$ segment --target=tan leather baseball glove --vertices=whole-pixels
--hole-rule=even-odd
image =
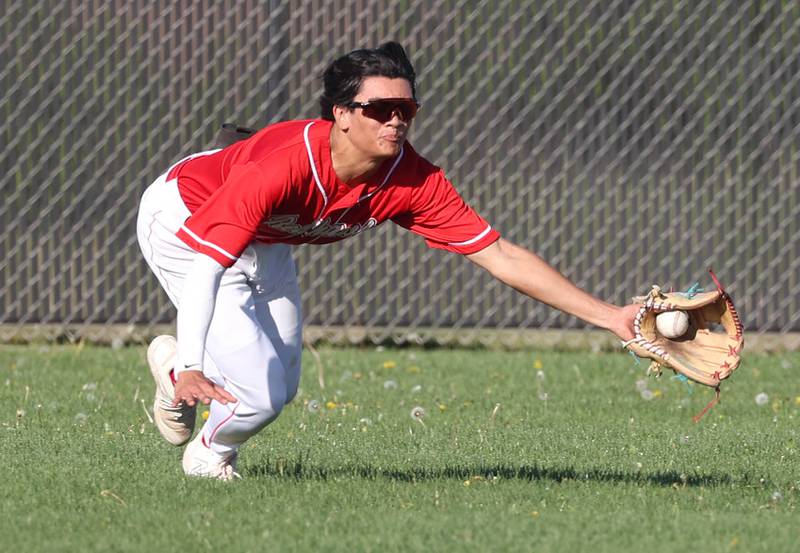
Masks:
[[[643,304],[634,321],[635,338],[622,344],[639,357],[652,359],[648,373],[660,374],[663,368],[669,368],[693,381],[715,388],[718,392],[721,381],[729,377],[739,364],[744,343],[742,323],[730,296],[722,287],[713,272],[709,271],[717,289],[709,292],[675,292],[664,293],[657,285],[645,296],[634,298],[634,302]],[[679,337],[667,338],[658,329],[657,318],[660,314],[675,310],[684,312],[688,317],[688,327]]]

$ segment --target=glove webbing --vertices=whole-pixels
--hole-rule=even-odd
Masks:
[[[722,294],[724,299],[733,319],[736,330],[736,337],[741,338],[743,331],[743,326],[741,321],[729,295],[723,287],[710,267],[709,266],[708,271],[718,289]]]

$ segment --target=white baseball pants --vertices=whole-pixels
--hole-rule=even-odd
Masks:
[[[211,402],[209,417],[202,430],[207,444],[218,454],[229,454],[276,418],[284,406],[296,396],[301,370],[302,324],[299,289],[290,246],[282,244],[270,245],[253,242],[243,253],[238,261],[223,274],[207,339],[204,366],[205,375],[237,398],[238,402],[226,405],[215,401]],[[190,214],[179,194],[176,179],[167,180],[165,173],[148,187],[141,200],[137,223],[138,242],[146,261],[175,306],[193,299],[181,297],[183,280],[197,253],[175,236],[175,232]]]

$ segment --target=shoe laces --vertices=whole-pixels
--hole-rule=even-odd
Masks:
[[[235,471],[234,467],[237,457],[235,453],[227,457],[220,457],[217,461],[212,464],[212,470],[209,471],[209,476],[221,480],[228,481],[242,478],[240,474]]]
[[[166,398],[162,396],[158,397],[159,408],[165,411],[179,415],[182,415],[190,412],[194,408],[189,406],[182,402],[175,406],[173,404],[171,399]]]
[[[218,479],[226,481],[230,481],[236,479],[240,479],[242,478],[240,474],[236,472],[231,464],[226,464],[221,467],[219,475],[217,477]]]

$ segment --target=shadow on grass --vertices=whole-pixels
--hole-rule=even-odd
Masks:
[[[466,480],[477,477],[488,479],[498,477],[508,480],[561,482],[570,481],[580,481],[632,483],[669,487],[676,486],[713,487],[733,484],[734,480],[728,474],[683,474],[673,471],[648,473],[639,471],[635,472],[625,472],[599,469],[579,470],[571,468],[562,468],[531,466],[503,466],[505,465],[399,469],[388,467],[375,467],[369,464],[363,465],[331,467],[311,465],[300,460],[289,461],[279,460],[274,463],[250,468],[245,472],[250,476],[274,477],[301,480],[330,480],[344,478],[383,479],[404,482],[412,482],[443,479]]]

